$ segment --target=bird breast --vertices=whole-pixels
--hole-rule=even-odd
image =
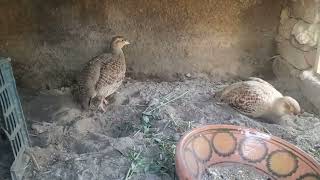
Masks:
[[[103,63],[102,66],[99,80],[97,84],[98,95],[100,96],[104,96],[104,97],[108,96],[117,90],[121,84],[125,76],[126,68],[126,66],[124,60],[118,59],[113,59],[113,60]]]

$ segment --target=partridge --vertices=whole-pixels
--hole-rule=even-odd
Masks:
[[[105,113],[105,105],[107,105],[106,97],[107,97],[114,93],[120,86],[125,76],[126,69],[126,65],[125,58],[122,48],[130,43],[122,36],[117,36],[112,38],[111,45],[110,44],[111,53],[105,53],[98,56],[94,58],[87,63],[83,69],[80,74],[79,80],[79,98],[81,106],[84,110],[89,109],[97,100],[99,103],[98,108],[101,108]]]

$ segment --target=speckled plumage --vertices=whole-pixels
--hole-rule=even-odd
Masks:
[[[270,84],[262,79],[256,78],[249,78],[249,80],[241,82],[235,83],[227,87],[222,91],[220,99],[224,102],[228,104],[235,109],[244,114],[249,116],[256,117],[260,117],[270,112],[275,101],[275,100],[284,96],[278,91]]]
[[[88,62],[82,71],[79,78],[79,98],[81,105],[83,109],[88,109],[90,106],[93,98],[97,98],[100,101],[104,101],[106,97],[114,93],[120,86],[125,76],[126,68],[125,57],[121,48],[124,46],[119,47],[113,47],[112,53],[105,53],[101,55],[94,58]],[[121,36],[117,38],[122,38]]]

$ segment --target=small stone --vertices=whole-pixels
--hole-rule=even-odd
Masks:
[[[94,120],[95,119],[89,118],[85,118],[83,119],[82,119],[78,121],[74,124],[75,129],[80,133],[94,132],[98,130],[100,128],[99,123]]]
[[[110,143],[112,147],[123,153],[128,149],[133,149],[133,148],[135,144],[134,145],[134,140],[132,138],[128,137],[122,137],[124,138],[110,139]]]
[[[190,73],[188,73],[185,75],[187,78],[191,78],[192,77]]]
[[[155,98],[151,100],[148,105],[151,106],[158,104],[160,102],[159,99]]]
[[[173,137],[175,141],[179,141],[180,139],[180,134],[179,133],[175,133]]]
[[[53,125],[50,123],[42,123],[41,125],[39,124],[32,124],[31,128],[38,134],[41,134],[49,130],[49,128]]]
[[[145,179],[148,180],[160,180],[161,178],[156,175],[152,174],[147,174]]]

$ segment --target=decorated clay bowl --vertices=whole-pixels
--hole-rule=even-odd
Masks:
[[[311,180],[320,180],[320,165],[312,158],[304,152],[293,145],[279,138],[259,132],[256,130],[237,126],[227,125],[210,125],[192,130],[180,140],[176,150],[176,171],[180,180],[196,180],[200,179],[207,168],[214,166],[221,166],[227,164],[239,164],[252,167],[258,171],[268,175],[269,179]]]

